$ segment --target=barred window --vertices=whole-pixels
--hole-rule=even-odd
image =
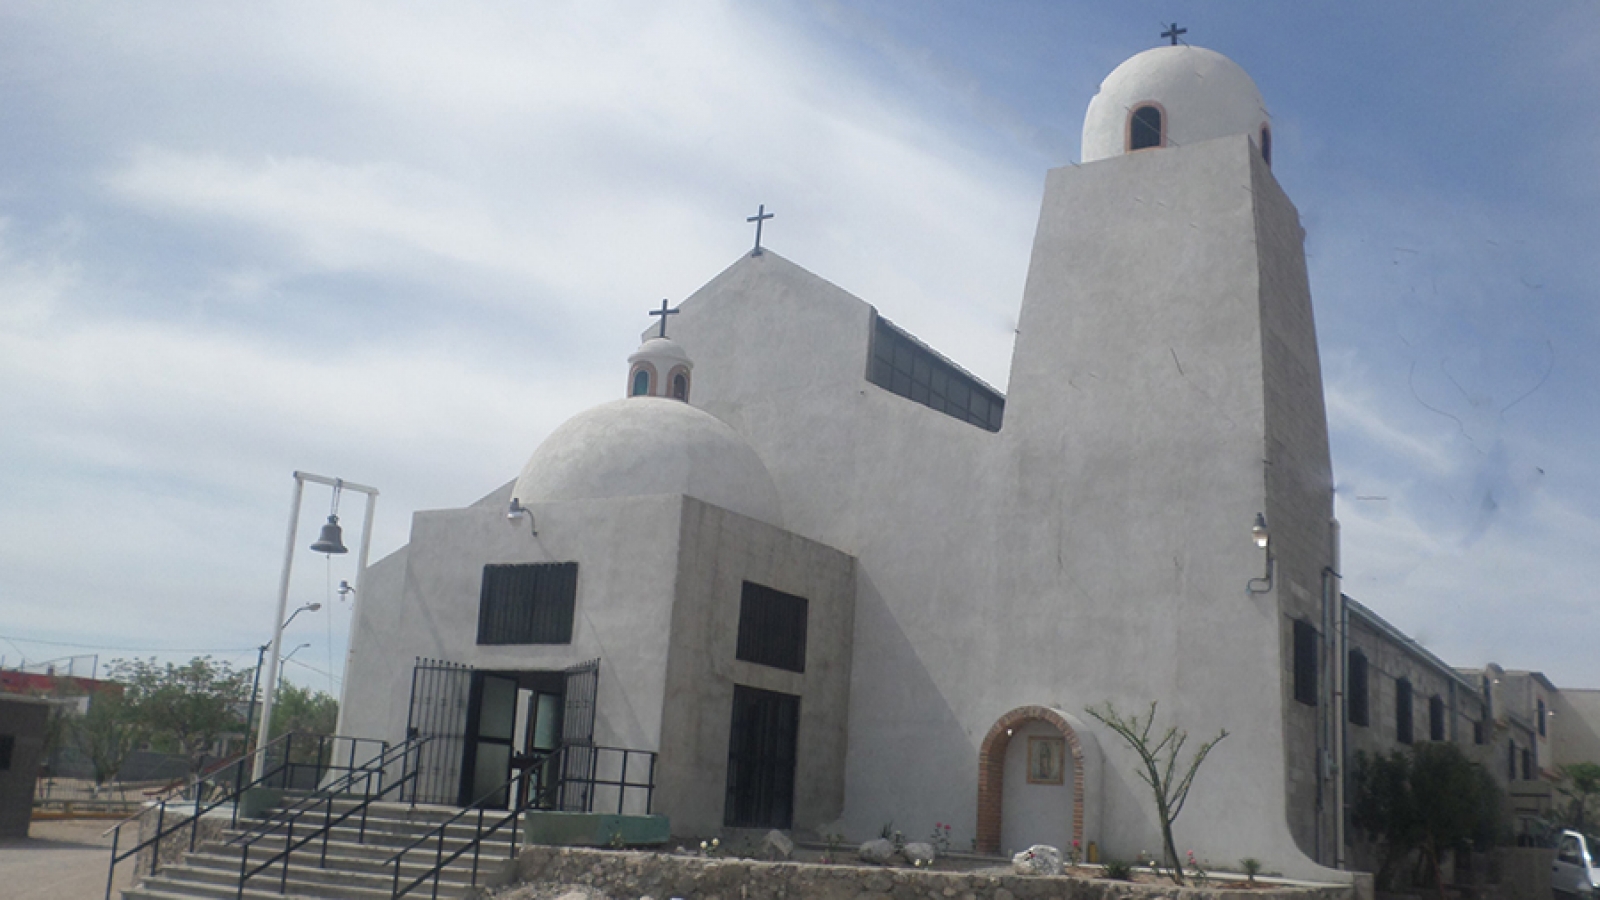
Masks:
[[[1001,428],[1005,400],[1003,396],[934,352],[886,319],[877,316],[871,348],[868,376],[870,382],[891,392],[991,432]]]
[[[1315,706],[1318,702],[1318,636],[1315,627],[1306,621],[1296,620],[1293,627],[1294,698],[1301,703]]]
[[[1401,743],[1408,744],[1413,742],[1412,686],[1407,679],[1402,678],[1396,682],[1396,740]]]
[[[1347,675],[1348,682],[1347,697],[1349,723],[1361,726],[1370,725],[1368,678],[1368,668],[1367,659],[1363,653],[1354,650],[1349,652]]]
[[[740,660],[803,673],[805,668],[808,601],[804,598],[746,581],[742,590],[736,657]]]
[[[477,640],[479,645],[568,644],[572,639],[578,563],[491,565],[484,566]]]

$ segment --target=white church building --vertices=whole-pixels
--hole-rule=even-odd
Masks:
[[[1179,848],[1220,861],[1252,856],[1289,875],[1334,877],[1339,830],[1330,692],[1340,654],[1329,642],[1340,601],[1327,427],[1300,217],[1272,174],[1270,119],[1253,80],[1225,56],[1194,46],[1164,46],[1135,55],[1110,74],[1088,106],[1080,163],[1048,172],[1006,391],[986,385],[859,298],[766,249],[745,255],[680,304],[617,371],[620,399],[579,414],[549,435],[516,478],[470,506],[415,513],[408,545],[369,567],[356,613],[340,730],[372,738],[438,735],[431,773],[447,800],[465,802],[506,781],[517,756],[573,742],[648,752],[653,806],[684,837],[752,826],[867,840],[888,822],[914,840],[949,822],[954,846],[998,853],[1044,842],[1126,859],[1161,849],[1159,823],[1131,752],[1084,709],[1108,703],[1189,730],[1191,746],[1228,730],[1200,772],[1177,829]]]

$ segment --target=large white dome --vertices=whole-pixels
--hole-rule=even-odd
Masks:
[[[1253,80],[1242,68],[1222,54],[1204,48],[1188,46],[1164,46],[1141,52],[1121,64],[1105,78],[1088,108],[1083,127],[1081,158],[1084,163],[1127,153],[1130,113],[1141,104],[1157,104],[1164,115],[1165,146],[1179,146],[1232,135],[1249,134],[1261,144],[1261,130],[1269,121],[1264,102]]]
[[[548,436],[534,453],[516,482],[513,495],[525,505],[556,501],[680,494],[780,527],[782,523],[778,493],[765,466],[751,446],[730,427],[708,413],[677,400],[640,395],[604,404],[573,417]]]

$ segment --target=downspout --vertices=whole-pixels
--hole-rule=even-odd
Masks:
[[[1330,565],[1325,574],[1333,606],[1333,653],[1331,681],[1334,697],[1331,712],[1334,717],[1332,724],[1334,775],[1334,869],[1346,868],[1345,850],[1346,736],[1347,720],[1346,672],[1348,613],[1342,589],[1339,521],[1335,518],[1329,522],[1329,553]]]

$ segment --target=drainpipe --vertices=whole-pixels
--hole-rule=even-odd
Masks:
[[[1335,517],[1329,524],[1329,566],[1326,576],[1333,607],[1333,655],[1330,680],[1334,695],[1331,711],[1333,718],[1331,731],[1334,768],[1334,869],[1346,868],[1345,851],[1346,736],[1347,720],[1346,672],[1348,613],[1342,590],[1340,539],[1340,525]]]

